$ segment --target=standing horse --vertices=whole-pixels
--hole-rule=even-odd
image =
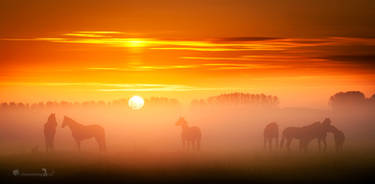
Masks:
[[[180,126],[182,127],[182,131],[181,136],[183,148],[187,147],[186,148],[188,151],[191,144],[192,149],[197,151],[201,150],[200,149],[201,133],[200,128],[196,127],[188,127],[188,125],[186,121],[183,117],[179,117],[181,118],[176,122],[176,126]]]
[[[335,146],[336,152],[342,152],[343,150],[343,145],[345,141],[345,134],[341,131],[336,128],[337,127],[331,126],[330,131],[331,132],[333,133],[334,137]]]
[[[272,122],[267,125],[264,130],[264,149],[266,149],[267,151],[267,143],[269,147],[268,149],[270,152],[272,149],[272,142],[274,138],[276,141],[276,148],[277,148],[279,144],[278,145],[279,139],[279,128],[277,124],[278,123]]]
[[[99,150],[102,152],[106,151],[105,137],[105,133],[104,128],[98,125],[83,125],[77,122],[66,116],[64,116],[64,119],[62,123],[62,127],[63,129],[66,125],[67,126],[71,129],[72,135],[77,145],[80,152],[80,141],[84,140],[85,139],[95,138],[99,146]]]
[[[327,146],[326,139],[327,132],[330,131],[331,125],[331,120],[327,117],[322,123],[318,122],[316,122],[310,125],[302,127],[289,127],[284,130],[282,134],[281,147],[282,149],[285,140],[286,138],[286,146],[289,152],[290,150],[290,146],[292,139],[299,139],[300,141],[300,151],[307,151],[308,145],[313,139],[318,139],[319,151],[321,151],[321,141],[324,144],[323,151],[325,151]]]
[[[48,118],[47,122],[44,125],[44,134],[45,140],[46,152],[53,151],[54,147],[54,139],[56,131],[57,123],[56,118],[54,113],[51,113]]]

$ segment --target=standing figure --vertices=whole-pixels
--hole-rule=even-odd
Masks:
[[[54,113],[51,113],[47,121],[44,125],[44,134],[45,138],[46,152],[53,151],[54,147],[54,139],[56,131],[57,123],[56,118]]]
[[[176,126],[180,126],[182,127],[182,131],[181,136],[183,148],[186,148],[188,151],[190,146],[191,146],[193,150],[199,151],[200,149],[201,133],[200,128],[193,126],[195,127],[188,127],[188,125],[186,121],[183,117],[179,117],[181,118],[176,122]]]
[[[267,125],[264,130],[264,149],[267,150],[267,143],[268,145],[268,150],[271,151],[272,149],[272,144],[274,138],[276,142],[276,148],[278,148],[279,144],[278,145],[279,139],[279,128],[277,124],[278,123],[272,122]]]

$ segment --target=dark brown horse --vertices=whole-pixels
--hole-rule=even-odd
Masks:
[[[333,133],[334,137],[335,146],[336,152],[341,152],[343,151],[343,147],[346,137],[345,139],[345,134],[341,131],[336,128],[337,127],[331,126],[330,131],[331,132]]]
[[[327,132],[329,132],[331,127],[331,120],[327,117],[322,123],[318,122],[316,122],[310,125],[302,127],[289,127],[284,130],[282,134],[281,147],[282,148],[284,144],[284,143],[286,139],[286,146],[289,152],[290,150],[290,145],[292,140],[297,138],[300,142],[300,151],[305,151],[306,153],[309,144],[312,140],[317,139],[318,141],[319,147],[319,151],[321,151],[321,141],[324,144],[323,151],[325,151],[327,146],[326,140]]]
[[[191,146],[193,150],[199,151],[200,149],[200,145],[201,137],[202,137],[200,129],[197,127],[188,127],[188,125],[186,121],[183,117],[179,117],[181,118],[176,122],[176,126],[180,126],[182,127],[182,131],[181,136],[183,148],[186,148],[188,151],[190,146]]]
[[[275,140],[276,148],[280,145],[278,144],[279,140],[279,128],[277,124],[277,123],[274,122],[267,124],[264,130],[264,149],[267,150],[267,143],[268,145],[268,150],[271,151],[272,149],[272,144],[274,138]]]
[[[44,134],[45,140],[46,152],[53,151],[54,147],[54,139],[56,131],[57,123],[56,118],[54,113],[51,113],[48,118],[47,122],[44,125]]]
[[[79,151],[80,149],[80,143],[81,141],[86,139],[95,138],[99,146],[99,150],[102,152],[106,151],[105,134],[104,128],[98,125],[83,125],[77,122],[66,116],[64,116],[64,119],[62,123],[62,127],[63,129],[66,125],[67,126],[71,129],[72,135],[74,139],[77,144]]]

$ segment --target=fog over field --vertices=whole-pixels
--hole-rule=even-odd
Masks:
[[[330,110],[303,108],[279,108],[280,102],[277,97],[258,94],[232,93],[215,96],[205,99],[198,99],[187,105],[179,103],[177,99],[159,98],[146,99],[144,107],[140,110],[133,110],[128,107],[127,99],[108,102],[84,102],[80,103],[60,102],[51,102],[31,104],[11,103],[1,103],[0,175],[10,181],[21,182],[56,182],[77,180],[91,182],[116,182],[133,181],[149,183],[180,182],[211,182],[220,183],[237,182],[241,183],[308,182],[328,183],[343,182],[367,182],[375,165],[373,161],[375,129],[374,124],[375,117],[372,112],[375,108],[374,97],[369,98],[358,92],[339,92],[329,99]],[[271,122],[276,122],[279,126],[281,139],[283,130],[288,127],[303,127],[318,121],[322,122],[326,118],[330,118],[333,126],[345,133],[343,152],[336,152],[333,133],[328,133],[327,139],[328,147],[325,152],[319,152],[316,138],[311,141],[307,152],[299,151],[299,141],[294,138],[290,151],[273,147],[272,151],[265,150],[263,143],[263,129]],[[94,138],[81,141],[81,151],[79,151],[70,129],[61,127],[65,115],[84,125],[96,124],[105,128],[107,151],[101,153]],[[183,116],[190,127],[196,126],[202,131],[201,151],[187,150],[182,147],[181,136],[182,128],[175,123]],[[43,130],[48,116],[55,112],[58,125],[56,130],[54,150],[46,152]],[[42,168],[46,168],[49,178],[43,179],[32,177],[13,177],[18,175],[25,176],[29,173],[40,173]]]
[[[328,118],[332,119],[332,124],[345,133],[346,138],[345,149],[372,149],[375,128],[374,124],[375,116],[372,112],[375,108],[374,98],[366,98],[360,93],[337,93],[329,102],[332,109],[326,110],[303,108],[279,108],[279,102],[277,97],[235,93],[218,96],[194,101],[190,104],[180,104],[177,100],[165,98],[155,98],[146,100],[144,108],[140,110],[133,110],[129,108],[126,99],[110,102],[86,102],[80,103],[58,102],[49,102],[37,104],[3,103],[1,107],[1,153],[15,153],[30,152],[34,148],[38,147],[38,151],[45,151],[43,129],[50,113],[55,113],[58,124],[55,137],[55,151],[77,151],[77,147],[68,128],[61,128],[62,117],[67,116],[84,125],[97,124],[105,128],[108,152],[174,152],[183,151],[181,144],[181,127],[175,126],[176,122],[180,117],[184,117],[190,126],[199,126],[202,132],[202,152],[216,153],[225,152],[256,152],[263,151],[263,129],[269,122],[276,122],[279,126],[281,140],[281,131],[290,126],[305,126]],[[94,139],[82,141],[82,151],[97,152],[97,145]],[[333,135],[328,132],[328,151],[333,152],[334,148]],[[312,152],[317,152],[317,141],[313,140],[309,147]],[[298,151],[298,139],[292,142],[294,151]]]

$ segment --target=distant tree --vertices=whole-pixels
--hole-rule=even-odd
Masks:
[[[207,104],[212,105],[254,105],[259,104],[257,105],[275,106],[279,104],[279,102],[278,97],[269,95],[261,94],[238,93],[230,93],[228,94],[220,94],[222,95],[208,97],[206,100],[202,99],[198,100],[196,99],[191,102],[192,106],[205,105]]]
[[[370,99],[369,99],[371,103],[375,103],[375,94],[373,95],[372,95]]]
[[[7,109],[8,107],[8,103],[4,102],[2,103],[1,104],[1,108],[3,109]]]
[[[358,91],[350,91],[346,92],[341,92],[337,93],[331,97],[330,98],[329,103],[333,109],[345,109],[349,108],[362,107],[365,105],[366,105],[367,100],[365,96],[362,92]]]

